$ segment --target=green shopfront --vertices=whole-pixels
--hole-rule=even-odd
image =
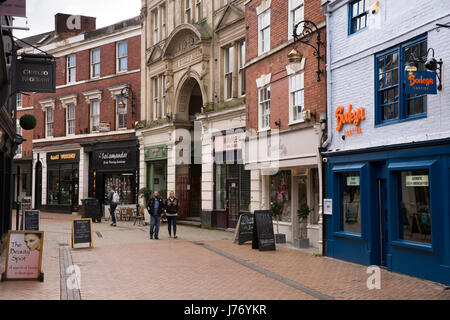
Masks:
[[[158,191],[161,197],[167,197],[167,145],[156,145],[158,146],[145,147],[145,151],[146,177],[146,187],[150,189],[153,192]]]

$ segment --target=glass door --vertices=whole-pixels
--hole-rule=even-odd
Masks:
[[[228,226],[230,228],[235,228],[237,224],[239,217],[239,179],[228,179],[227,182],[227,201],[226,199],[227,204]]]

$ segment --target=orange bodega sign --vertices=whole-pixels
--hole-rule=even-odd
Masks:
[[[352,124],[356,127],[349,130],[345,130],[345,136],[349,136],[362,133],[362,129],[358,128],[360,124],[361,120],[365,120],[365,109],[362,107],[356,109],[352,109],[352,105],[350,103],[346,113],[343,105],[339,106],[335,112],[335,116],[337,123],[336,131],[342,131],[344,124]]]

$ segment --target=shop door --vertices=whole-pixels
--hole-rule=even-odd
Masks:
[[[190,206],[190,189],[190,177],[188,176],[178,176],[177,179],[177,187],[176,185],[179,204],[178,216],[181,218],[185,218],[189,216]]]
[[[227,196],[226,200],[227,208],[228,224],[228,228],[235,228],[237,224],[239,217],[239,179],[228,179],[227,182],[226,194]]]
[[[36,165],[35,178],[35,209],[38,209],[38,211],[41,207],[42,186],[42,166],[41,162],[38,161]]]
[[[386,266],[386,261],[388,245],[388,217],[387,200],[386,179],[378,179],[378,189],[379,219],[380,231],[379,229],[380,235],[380,266]]]

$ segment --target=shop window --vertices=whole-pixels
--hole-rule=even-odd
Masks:
[[[249,211],[250,199],[250,171],[245,169],[244,165],[240,164],[215,164],[215,209],[219,210],[223,210],[227,204],[227,200],[229,201],[228,205],[232,207],[237,207],[241,211]],[[238,183],[239,197],[235,199],[227,199],[227,186],[229,187],[230,183]],[[239,203],[230,203],[233,201],[237,202]]]
[[[106,201],[108,195],[111,190],[111,187],[114,185],[119,195],[120,199],[120,204],[125,205],[132,204],[136,204],[136,196],[135,189],[136,191],[135,180],[135,173],[123,173],[121,174],[105,174],[104,179],[105,199]]]
[[[430,198],[429,171],[428,168],[423,170],[402,171],[400,175],[401,183],[401,199],[399,213],[399,239],[404,240],[431,244],[431,221]]]
[[[78,199],[78,164],[65,164],[63,165],[49,166],[47,170],[48,170],[48,178],[47,205],[77,205]]]
[[[369,0],[358,0],[356,1],[352,1],[349,5],[349,34],[355,33],[367,27],[369,10],[370,5]]]
[[[287,222],[291,222],[292,219],[291,214],[291,170],[287,171],[279,171],[277,175],[270,176],[270,202],[277,202],[281,204],[282,208],[282,212],[281,221]]]
[[[216,165],[215,189],[215,209],[222,210],[225,208],[226,194],[226,165]]]
[[[361,233],[361,205],[360,172],[349,172],[341,174],[341,189],[342,187],[341,196],[342,211],[341,214],[341,231],[355,233]]]
[[[405,66],[411,62],[411,60],[426,56],[427,50],[427,40],[424,36],[397,46],[377,55],[375,60],[376,80],[376,124],[385,124],[393,122],[418,118],[426,116],[427,108],[427,95],[411,94],[405,94],[405,85],[407,73],[405,71]],[[426,71],[423,63],[417,62],[416,64],[418,71]]]
[[[167,160],[160,160],[156,161],[151,161],[147,162],[147,186],[150,190],[154,191],[158,191],[161,197],[165,197],[168,195],[167,188]],[[175,191],[174,189],[170,191]]]

